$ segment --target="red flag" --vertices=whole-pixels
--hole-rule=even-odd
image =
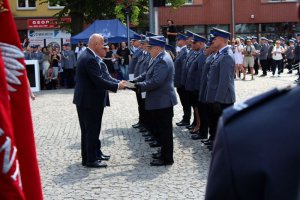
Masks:
[[[17,151],[15,145],[11,120],[10,106],[7,87],[6,76],[4,69],[4,65],[0,52],[0,170],[1,168],[0,177],[0,199],[24,199],[23,191],[22,190],[18,162],[16,154]]]
[[[21,70],[13,70],[12,76],[7,79],[10,83],[10,89],[14,88],[15,92],[9,92],[11,119],[15,141],[18,152],[18,156],[21,178],[24,195],[26,200],[38,200],[43,199],[39,170],[37,162],[35,145],[30,106],[29,102],[28,81],[25,68]],[[3,56],[5,68],[7,69],[9,64],[13,64],[13,66],[18,66],[19,61],[25,67],[24,58],[14,60],[18,62],[14,64],[13,60],[8,61],[4,59],[7,55],[12,56],[17,55],[21,48],[20,41],[9,5],[7,0],[0,0],[0,26],[2,27],[0,33],[0,44],[4,45]],[[21,72],[24,75],[20,75]],[[6,70],[7,74],[9,74]]]

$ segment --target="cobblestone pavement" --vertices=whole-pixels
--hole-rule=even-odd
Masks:
[[[112,155],[107,169],[89,169],[81,166],[80,147],[80,130],[75,106],[72,104],[73,90],[61,90],[43,91],[37,94],[36,100],[32,102],[32,110],[39,163],[44,195],[47,200],[53,199],[57,200],[62,199],[203,199],[211,154],[200,142],[191,140],[188,130],[174,126],[174,165],[166,167],[153,167],[149,165],[154,149],[151,149],[139,132],[130,127],[137,121],[137,105],[134,93],[130,91],[122,91],[115,94],[110,94],[111,107],[105,109],[101,137],[104,153]],[[297,76],[285,74],[280,77],[273,78],[269,76],[264,78],[256,77],[254,81],[236,81],[237,101],[241,101],[272,88],[292,85]],[[175,114],[173,123],[178,122],[182,116],[181,105],[177,105],[174,110]]]

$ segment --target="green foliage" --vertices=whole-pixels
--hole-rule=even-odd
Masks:
[[[141,22],[144,22],[148,20],[147,16],[149,11],[148,6],[148,0],[49,0],[49,3],[55,5],[57,4],[64,5],[64,8],[54,16],[60,21],[61,18],[66,17],[71,17],[72,21],[71,24],[66,24],[62,22],[60,25],[71,32],[71,28],[77,27],[78,29],[76,31],[72,30],[75,34],[81,29],[83,29],[83,22],[90,23],[97,19],[109,19],[116,18],[120,19],[123,23],[126,22],[126,16],[125,11],[126,9],[130,11],[130,23],[133,25],[137,25]],[[186,0],[167,0],[167,3],[171,3],[174,8],[176,8],[184,4]],[[40,4],[44,3],[48,3],[48,0],[38,0]]]

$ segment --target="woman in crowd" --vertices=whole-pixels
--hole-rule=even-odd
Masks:
[[[272,76],[276,75],[275,74],[276,68],[278,68],[278,78],[283,71],[283,54],[285,53],[285,49],[281,46],[281,42],[278,40],[277,40],[274,47],[272,51],[272,57],[273,61],[272,68]]]
[[[239,77],[240,72],[244,73],[243,74],[243,79],[241,80],[245,80],[246,74],[245,69],[243,67],[243,53],[242,55],[243,49],[243,45],[242,47],[241,42],[239,38],[238,37],[235,41],[235,43],[231,45],[234,45],[234,51],[235,65],[236,79],[240,78]]]

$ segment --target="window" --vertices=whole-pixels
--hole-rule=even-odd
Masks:
[[[50,2],[48,2],[48,8],[51,9],[61,9],[62,8],[67,4],[63,1],[57,1],[56,3]]]
[[[18,0],[18,3],[17,8],[20,9],[35,9],[36,7],[36,0]]]
[[[184,4],[193,4],[193,0],[186,0],[186,3]]]

